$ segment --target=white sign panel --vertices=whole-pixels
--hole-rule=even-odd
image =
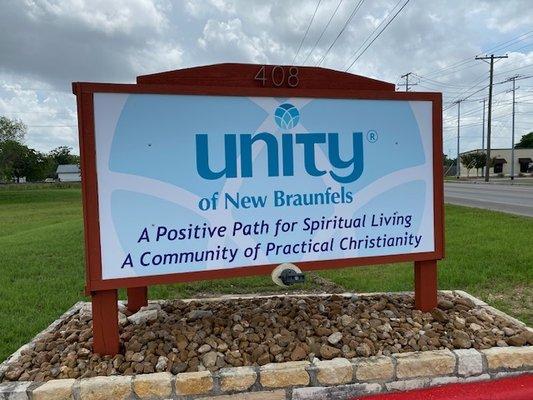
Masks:
[[[432,103],[425,101],[285,98],[95,93],[94,105],[100,233],[102,254],[102,279],[111,279],[272,264],[429,252],[434,251]]]

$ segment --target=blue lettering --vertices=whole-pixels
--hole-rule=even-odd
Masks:
[[[253,177],[252,164],[252,144],[261,139],[267,146],[268,172],[268,176],[279,176],[278,142],[275,136],[267,132],[263,132],[255,135],[245,134],[240,135],[241,165],[241,177]]]
[[[254,163],[252,152],[254,142],[263,141],[266,146],[268,177],[275,177],[280,176],[280,151],[281,153],[281,172],[283,176],[294,176],[294,145],[302,145],[304,166],[305,171],[312,176],[322,176],[329,172],[330,176],[339,183],[348,183],[353,182],[361,176],[364,168],[363,143],[363,137],[361,132],[352,132],[352,154],[346,158],[341,157],[341,152],[338,133],[299,133],[295,134],[285,133],[281,134],[281,144],[273,134],[266,132],[254,134],[239,134],[240,158],[240,177],[245,178],[252,178],[254,173],[253,169]],[[237,166],[238,161],[237,150],[237,134],[224,134],[224,167],[214,172],[209,165],[208,134],[197,134],[196,139],[196,159],[197,171],[202,178],[212,180],[223,178],[234,178],[238,177]],[[327,156],[331,166],[331,170],[321,170],[317,167],[315,154],[317,145],[327,144]],[[226,205],[232,204],[235,208],[261,207],[261,199],[250,199],[246,197],[234,199],[226,195]]]
[[[338,182],[343,183],[349,183],[358,179],[361,175],[363,171],[363,149],[362,132],[355,132],[352,134],[353,150],[352,158],[347,161],[342,160],[340,156],[340,149],[338,135],[337,133],[328,134],[328,151],[329,159],[333,167],[341,169],[351,167],[352,170],[350,174],[342,177],[336,174],[332,170],[330,173],[333,178]]]
[[[282,145],[283,153],[282,151],[283,163],[283,176],[294,176],[294,160],[293,149],[292,134],[282,134]]]
[[[150,262],[145,262],[145,257],[150,257],[151,253],[151,252],[148,251],[143,253],[140,258],[140,262],[142,266],[149,266],[150,264]]]
[[[315,144],[326,143],[326,134],[322,133],[310,133],[308,134],[296,134],[296,143],[300,143],[304,145],[304,161],[306,172],[313,176],[320,176],[324,175],[327,171],[321,171],[316,168],[315,159]]]
[[[228,134],[224,135],[225,157],[225,167],[218,172],[213,172],[209,167],[208,144],[208,134],[196,134],[196,158],[197,170],[200,176],[205,179],[212,180],[218,179],[224,176],[231,178],[237,177],[237,158],[236,139],[235,135]]]
[[[224,197],[225,199],[225,208],[227,209],[231,206],[237,209],[242,208],[246,209],[251,208],[262,208],[266,206],[267,196],[243,196],[241,197],[240,193],[237,193],[235,198],[229,194],[227,192]]]

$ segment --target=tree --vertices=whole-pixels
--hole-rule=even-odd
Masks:
[[[22,121],[14,119],[13,120],[3,116],[0,116],[0,143],[4,142],[9,140],[18,142],[22,142],[27,131],[27,127]]]
[[[476,176],[478,173],[480,168],[484,168],[486,164],[486,153],[480,152],[475,152],[477,153],[473,153],[473,157],[472,161],[473,163],[473,167],[476,168]]]
[[[48,178],[56,178],[57,164],[55,160],[49,155],[42,155],[41,174],[43,178],[43,179]]]
[[[533,131],[527,134],[523,135],[520,141],[515,145],[515,149],[533,148]]]
[[[43,180],[43,176],[44,166],[46,162],[46,157],[42,154],[14,140],[5,140],[0,143],[0,179],[7,181],[15,180],[19,182],[21,177],[25,177],[29,181]]]
[[[68,146],[60,146],[50,151],[49,156],[55,161],[56,165],[73,164],[79,164],[79,156],[71,154],[72,148]]]
[[[456,159],[449,158],[446,154],[443,154],[443,162],[445,167],[449,167],[450,166],[455,165]]]
[[[475,161],[475,153],[466,153],[460,157],[461,162],[465,167],[467,170],[467,176],[469,176],[469,171],[474,167]]]
[[[455,166],[456,160],[457,159],[450,158],[445,154],[443,154],[443,161],[444,175],[447,176],[452,175],[450,174],[455,174],[455,170],[453,167]]]

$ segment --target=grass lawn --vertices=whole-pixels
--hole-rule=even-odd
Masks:
[[[69,184],[65,187],[25,186],[0,188],[0,362],[44,328],[75,302],[83,298],[84,276],[83,236],[80,188]],[[446,259],[439,263],[439,287],[443,289],[464,289],[531,325],[533,321],[533,219],[456,206],[446,206]],[[413,290],[413,267],[408,264],[352,268],[322,272],[318,275],[345,289],[359,292]],[[151,287],[150,298],[188,297],[208,293],[235,293],[270,292],[280,290],[271,283],[269,276]],[[294,290],[323,288],[325,283],[313,274],[306,285]]]

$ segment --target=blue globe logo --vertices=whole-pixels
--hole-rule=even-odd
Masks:
[[[285,129],[291,129],[295,127],[299,122],[300,114],[297,108],[293,105],[289,103],[284,103],[277,107],[274,115],[276,123],[280,128]]]

